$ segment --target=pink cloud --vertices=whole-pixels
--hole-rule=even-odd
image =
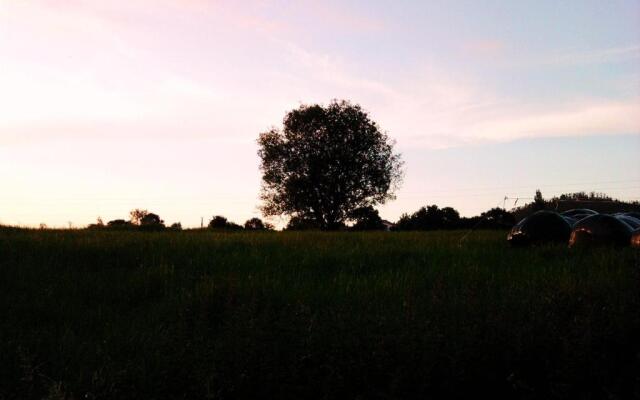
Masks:
[[[366,33],[379,32],[387,27],[383,20],[357,12],[346,5],[341,3],[339,7],[327,2],[303,1],[300,8],[306,16],[318,21],[327,26],[338,29],[345,32]]]
[[[505,50],[506,46],[505,42],[501,40],[493,39],[479,39],[477,40],[470,41],[464,44],[464,49],[474,54],[485,56],[493,56],[501,54]]]

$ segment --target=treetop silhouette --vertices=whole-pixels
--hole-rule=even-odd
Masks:
[[[394,197],[394,192],[400,184],[402,175],[400,155],[394,152],[393,143],[387,136],[360,106],[346,101],[333,100],[328,106],[317,105],[303,105],[285,115],[282,130],[274,128],[260,134],[258,141],[263,176],[261,197],[263,214],[267,216],[286,215],[301,221],[311,221],[321,229],[335,229],[341,227],[355,209],[381,204]]]

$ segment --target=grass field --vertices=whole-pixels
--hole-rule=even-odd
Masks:
[[[230,398],[360,398],[365,399],[478,397],[483,394],[524,399],[551,398],[640,398],[640,272],[637,252],[631,249],[570,250],[562,246],[513,249],[507,246],[504,232],[475,232],[459,247],[460,232],[401,233],[261,233],[37,231],[0,230],[0,399],[59,398],[75,399]]]

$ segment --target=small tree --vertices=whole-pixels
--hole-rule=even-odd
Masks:
[[[112,220],[107,223],[107,227],[111,229],[131,229],[135,228],[135,224],[134,226],[130,221],[127,221],[123,219],[115,219],[117,220]]]
[[[135,209],[131,211],[130,212],[130,220],[132,224],[136,225],[140,225],[143,218],[149,214],[150,213],[146,210],[140,209]]]
[[[393,151],[393,144],[387,136],[360,106],[344,101],[334,101],[325,107],[318,105],[304,105],[288,113],[284,118],[282,130],[272,129],[261,134],[258,140],[263,180],[261,197],[263,201],[262,210],[265,215],[270,216],[285,214],[303,221],[313,221],[316,226],[322,229],[336,229],[342,226],[352,212],[359,208],[376,205],[394,198],[393,194],[401,179],[401,157]]]
[[[271,230],[273,229],[273,225],[264,222],[259,218],[254,217],[246,221],[244,225],[244,229],[249,230]]]
[[[209,223],[209,228],[216,229],[221,229],[226,227],[228,222],[227,218],[226,218],[222,216],[214,216]]]
[[[425,230],[448,229],[454,229],[459,227],[460,219],[458,211],[450,207],[445,207],[441,209],[436,205],[431,205],[426,207],[422,207],[417,211],[411,215],[405,214],[402,215],[396,224],[395,230]]]
[[[516,222],[514,215],[506,210],[502,208],[493,208],[483,213],[479,216],[487,223],[483,227],[490,228],[504,228],[511,228]]]
[[[157,214],[151,213],[147,213],[139,220],[139,224],[140,228],[148,230],[158,230],[164,228],[164,222]]]
[[[543,198],[540,189],[536,190],[534,198],[533,205],[534,210],[542,210],[546,208],[546,204]]]
[[[101,217],[98,217],[96,221],[96,223],[88,225],[87,229],[101,229],[105,227],[105,225]]]
[[[151,213],[149,213],[139,220],[140,225],[159,225],[164,223],[164,222],[157,214]]]
[[[209,223],[209,228],[212,229],[241,230],[242,226],[229,221],[225,217],[221,216],[214,216]]]

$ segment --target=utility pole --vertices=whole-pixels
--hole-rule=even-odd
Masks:
[[[203,229],[203,217],[201,217],[201,229]]]

